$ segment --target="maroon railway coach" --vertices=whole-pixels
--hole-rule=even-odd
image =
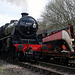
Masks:
[[[46,35],[45,37],[44,35],[43,42],[45,44],[47,44],[47,50],[44,51],[45,58],[48,60],[52,60],[56,62],[62,63],[66,64],[64,63],[68,64],[66,63],[74,63],[75,65],[75,26],[69,25],[63,28],[59,29],[58,29],[51,31],[49,31],[45,33]]]

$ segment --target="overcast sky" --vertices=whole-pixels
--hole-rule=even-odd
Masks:
[[[49,1],[51,0],[0,0],[0,26],[4,25],[5,23],[10,22],[10,20],[14,19],[18,19],[22,16],[20,14],[23,12],[27,12],[31,15],[29,16],[32,16],[36,19],[40,18],[41,12],[44,11],[45,6],[48,2]]]

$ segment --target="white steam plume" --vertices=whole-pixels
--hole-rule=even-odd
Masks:
[[[6,0],[6,1],[17,5],[18,6],[23,6],[21,7],[26,6],[27,6],[27,0]]]
[[[28,0],[5,0],[8,2],[12,4],[18,6],[16,7],[21,7],[22,9],[22,11],[26,11],[27,13],[28,9],[27,6],[28,8],[27,1]]]
[[[21,8],[21,12],[26,12],[33,16],[34,17],[38,18],[39,16],[40,18],[40,15],[44,9],[45,7],[45,6],[49,0],[4,0],[5,1],[11,4],[11,6],[15,5],[19,8]],[[17,10],[18,10],[18,9],[17,8]],[[2,1],[3,1],[3,0],[2,0]]]

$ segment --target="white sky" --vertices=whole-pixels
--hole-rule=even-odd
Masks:
[[[3,24],[8,23],[11,21],[9,20],[15,19],[19,19],[21,16],[22,11],[23,12],[27,12],[31,15],[29,16],[32,16],[36,19],[40,18],[41,12],[44,11],[45,6],[48,2],[50,0],[16,0],[16,4],[15,2],[14,4],[15,1],[14,0],[8,0],[9,1],[8,3],[7,0],[2,0],[0,0],[0,26],[5,25]],[[25,3],[22,1],[27,1]],[[14,1],[14,2],[10,2],[11,1]],[[21,2],[18,2],[19,1]]]

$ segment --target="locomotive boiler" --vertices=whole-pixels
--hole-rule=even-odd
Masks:
[[[0,35],[3,37],[7,36],[13,34],[11,35],[16,34],[16,31],[20,33],[20,35],[21,35],[28,38],[31,37],[35,36],[38,28],[38,25],[35,19],[29,16],[26,16],[29,14],[23,13],[22,14],[23,16],[19,21],[15,20],[11,20],[10,23],[5,24],[5,25],[0,28],[0,33],[1,31]],[[5,35],[2,35],[3,34]]]
[[[31,58],[36,58],[40,56],[42,51],[46,49],[46,46],[42,44],[42,40],[41,36],[37,35],[38,25],[37,21],[32,17],[27,15],[29,14],[27,13],[22,13],[22,18],[19,19],[21,20],[11,20],[10,23],[5,24],[4,26],[0,27],[0,50],[1,58],[8,58],[6,57],[12,58],[16,58],[21,59],[25,58],[25,57],[30,59]]]

